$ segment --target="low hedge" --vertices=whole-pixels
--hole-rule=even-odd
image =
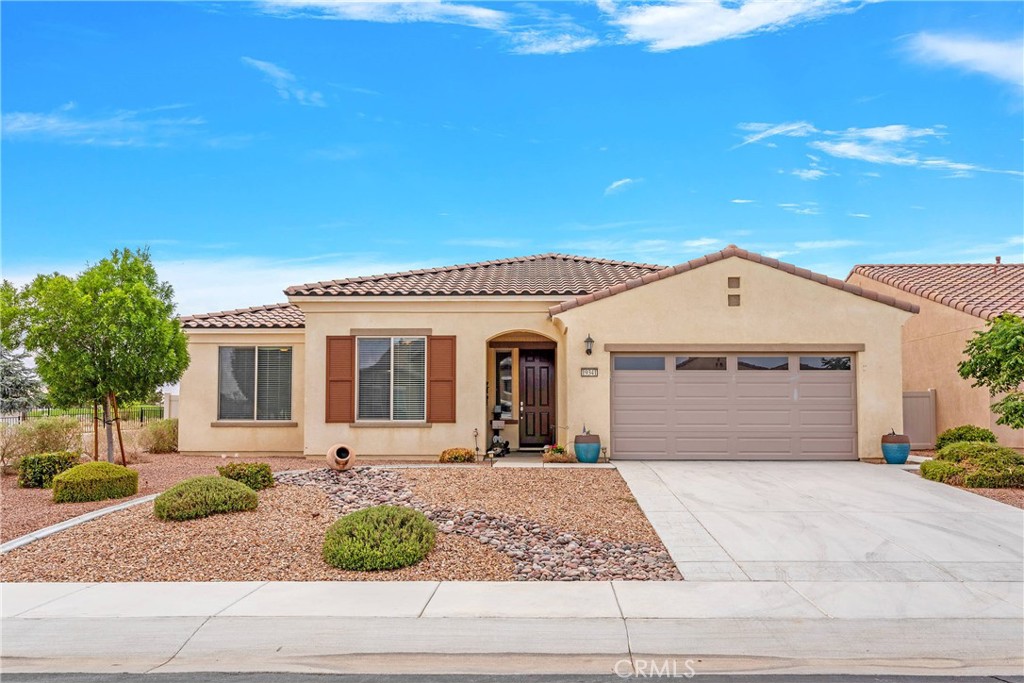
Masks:
[[[476,451],[466,448],[449,448],[441,452],[439,459],[439,463],[471,463],[476,461]]]
[[[973,488],[1003,488],[1024,486],[1024,456],[1012,449],[985,442],[958,442],[947,445],[937,453],[937,459],[922,463],[920,470],[923,477],[936,481]]]
[[[86,502],[129,497],[136,494],[138,489],[138,471],[108,462],[97,461],[77,465],[53,478],[53,500],[57,503]]]
[[[76,453],[68,451],[55,452],[24,456],[19,462],[18,477],[18,486],[25,488],[48,488],[52,486],[52,481],[55,476],[72,468],[79,464],[80,456]]]
[[[265,463],[230,463],[216,468],[220,476],[242,483],[255,491],[273,487],[275,483],[270,465]]]
[[[996,443],[997,439],[993,432],[988,429],[973,425],[963,425],[946,430],[939,435],[936,440],[936,449],[939,450],[953,443],[964,442],[981,442]]]
[[[397,569],[418,563],[434,548],[436,533],[435,527],[422,513],[408,508],[393,506],[376,506],[352,513],[341,518],[327,530],[322,550],[324,560],[333,567],[350,570],[369,571]]]
[[[181,521],[205,517],[215,514],[243,511],[255,509],[258,504],[258,496],[251,488],[240,482],[218,476],[204,476],[186,480],[172,487],[154,499],[154,512],[157,518],[167,521]]]

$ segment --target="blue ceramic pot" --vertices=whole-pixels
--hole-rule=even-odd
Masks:
[[[600,438],[596,435],[587,434],[576,436],[574,444],[574,450],[577,461],[581,463],[597,463],[600,455]]]
[[[884,458],[887,463],[901,465],[907,462],[911,450],[909,443],[882,443],[882,449]]]

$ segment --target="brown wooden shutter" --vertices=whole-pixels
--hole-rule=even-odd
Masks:
[[[328,336],[327,340],[326,363],[326,423],[349,423],[355,421],[355,336]]]
[[[456,336],[429,336],[427,352],[428,365],[427,370],[427,422],[432,423],[454,423],[456,419]]]

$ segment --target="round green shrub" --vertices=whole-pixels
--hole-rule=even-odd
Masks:
[[[273,487],[275,483],[270,465],[265,463],[230,463],[223,466],[218,466],[217,471],[223,477],[243,483],[255,491]]]
[[[991,430],[973,425],[963,425],[943,431],[936,439],[936,449],[940,450],[950,444],[960,442],[980,442],[997,443],[996,437]]]
[[[999,488],[1024,486],[1024,456],[1013,449],[986,442],[961,442],[947,445],[938,452],[936,460],[922,463],[921,472],[925,478],[970,488]]]
[[[53,500],[57,503],[83,502],[122,498],[137,494],[138,487],[138,471],[109,462],[96,461],[78,465],[53,477]]]
[[[154,499],[154,513],[160,520],[179,521],[205,517],[215,514],[243,511],[255,509],[258,504],[258,496],[251,488],[239,482],[219,476],[204,476],[186,480],[172,487]]]
[[[393,506],[377,506],[349,514],[336,521],[327,531],[323,545],[323,558],[328,564],[341,569],[368,571],[396,569],[412,565],[422,560],[434,547],[436,532],[434,525],[420,512],[408,508]]]
[[[957,485],[962,484],[964,468],[954,462],[943,460],[928,460],[920,464],[920,470],[922,477],[929,480]]]
[[[981,441],[975,442],[954,442],[945,446],[936,453],[936,459],[958,463],[968,459],[975,459],[997,453],[1003,450],[1009,450],[992,443]]]

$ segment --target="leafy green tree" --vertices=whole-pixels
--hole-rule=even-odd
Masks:
[[[0,344],[0,414],[24,413],[29,409],[38,405],[42,394],[41,384],[35,372],[26,365],[25,360],[27,354],[9,349]]]
[[[1000,400],[993,404],[992,409],[998,415],[997,424],[1006,425],[1016,429],[1024,428],[1024,356],[1024,319],[1013,314],[1005,313],[991,320],[986,331],[979,332],[969,341],[965,350],[968,360],[961,362],[958,367],[961,377],[974,380],[973,386],[983,386],[988,388],[992,397],[1004,394]]]
[[[4,349],[13,350],[21,346],[24,334],[24,318],[21,314],[22,293],[9,281],[5,279],[0,284],[0,344]]]
[[[35,354],[38,373],[48,387],[51,402],[58,407],[100,402],[103,407],[108,460],[113,461],[113,435],[111,415],[120,403],[146,399],[160,386],[178,381],[188,365],[187,339],[174,313],[173,290],[167,282],[160,282],[147,250],[123,249],[87,269],[75,278],[60,274],[40,275],[23,291],[20,306],[25,322],[24,347]]]

